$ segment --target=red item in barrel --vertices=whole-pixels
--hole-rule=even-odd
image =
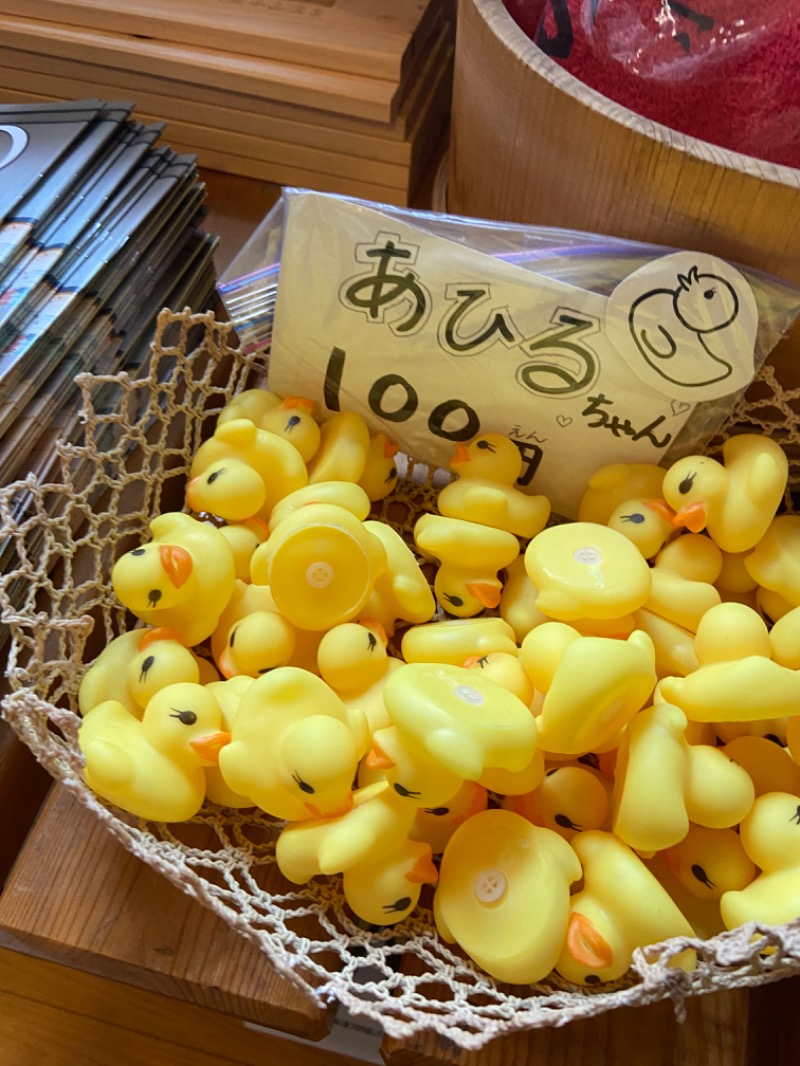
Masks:
[[[768,161],[800,167],[800,0],[771,0],[767,5],[737,0],[547,0],[534,39],[541,48],[585,84],[632,111],[685,134]]]
[[[517,24],[529,37],[534,38],[545,7],[546,0],[503,0],[506,9]]]

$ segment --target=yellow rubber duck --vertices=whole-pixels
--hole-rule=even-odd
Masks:
[[[308,466],[308,484],[331,481],[341,481],[358,483],[365,470],[370,448],[370,433],[364,417],[355,412],[339,412],[334,414],[322,425],[320,446]]]
[[[210,682],[207,687],[218,703],[221,711],[223,730],[230,734],[241,697],[252,682],[252,678],[242,675],[230,679]],[[236,809],[250,808],[254,806],[253,801],[248,797],[236,792],[227,785],[221,773],[218,762],[211,766],[205,768],[206,786],[206,799],[210,802]]]
[[[242,419],[248,419],[260,428],[264,428],[263,421],[266,416],[281,404],[283,398],[265,388],[252,388],[236,394],[220,411],[217,417],[217,424],[221,425],[227,422]]]
[[[251,566],[253,578],[264,576],[280,612],[289,622],[301,629],[312,631],[323,631],[361,616],[379,576],[387,570],[388,561],[383,542],[349,511],[333,504],[310,503],[283,518],[262,547],[254,555]]]
[[[149,524],[152,541],[123,554],[113,566],[111,576],[113,589],[120,602],[147,625],[168,627],[175,630],[180,640],[188,646],[198,645],[213,633],[233,591],[235,579],[234,559],[230,546],[218,529],[181,512],[167,512],[154,517]]]
[[[498,574],[520,554],[520,543],[516,536],[508,532],[472,522],[425,513],[416,522],[413,532],[414,543],[423,557],[438,563],[434,581],[434,592],[439,603],[446,612],[457,617],[474,617],[486,608],[495,608],[499,605],[503,586]]]
[[[230,738],[221,728],[222,720],[220,706],[204,685],[180,683],[164,687],[151,698],[140,722],[117,700],[109,700],[93,708],[82,721],[78,731],[78,743],[85,760],[84,777],[87,784],[96,794],[137,817],[160,822],[178,822],[193,818],[205,799],[206,780],[203,767],[213,764]]]
[[[714,585],[721,574],[724,564],[723,554],[709,536],[699,533],[690,533],[685,531],[665,545],[657,555],[653,564],[656,569],[666,569],[671,570],[688,580],[703,582]]]
[[[217,665],[222,677],[228,679],[241,675],[256,678],[280,666],[293,665],[296,629],[277,612],[270,610],[253,611],[233,624],[228,634],[227,640],[217,660]]]
[[[525,638],[520,650],[520,657],[537,691],[545,695],[537,721],[540,747],[546,752],[575,755],[602,749],[644,706],[656,685],[655,654],[652,639],[637,629],[625,640],[584,636],[566,623],[550,622],[536,628]]]
[[[282,437],[259,428],[248,419],[238,419],[217,425],[214,435],[199,446],[193,458],[190,470],[191,479],[187,487],[187,502],[193,510],[206,511],[226,519],[239,521],[256,515],[268,523],[273,508],[279,500],[308,483],[307,467],[299,452]],[[245,506],[241,494],[246,492],[244,500],[250,504],[254,483],[253,473],[260,477],[263,484],[264,499],[257,511],[244,515]]]
[[[384,499],[394,491],[399,479],[399,471],[395,459],[400,447],[381,432],[371,437],[363,471],[357,482],[362,487],[372,502]]]
[[[472,655],[484,655],[495,651],[516,654],[518,650],[513,629],[505,620],[495,617],[480,617],[468,619],[448,619],[412,626],[404,632],[401,642],[401,654],[406,663],[426,662],[431,663],[445,663],[460,666]]]
[[[584,887],[570,899],[570,913],[564,946],[553,968],[565,979],[579,985],[598,985],[620,978],[630,967],[634,950],[678,936],[695,937],[694,930],[659,882],[635,853],[613,834],[597,830],[589,830],[573,836],[572,845],[583,868]],[[691,972],[696,962],[695,951],[688,949],[673,957],[669,964]]]
[[[149,700],[159,689],[180,681],[200,683],[200,667],[197,657],[178,640],[174,632],[164,627],[131,630],[113,639],[91,663],[82,677],[78,693],[80,714],[85,715],[97,705],[110,699],[121,702],[131,714],[140,719]]]
[[[718,590],[710,583],[685,578],[678,573],[663,567],[654,567],[651,572],[652,584],[650,596],[642,608],[634,613],[636,627],[646,632],[652,638],[656,653],[656,671],[659,677],[674,675],[684,676],[697,668],[699,664],[694,648],[694,640],[697,628],[706,611],[722,602]]]
[[[675,524],[697,533],[704,529],[724,552],[739,553],[753,548],[767,531],[783,498],[788,476],[788,460],[782,448],[768,437],[756,434],[743,434],[727,439],[722,447],[722,463],[707,456],[691,456],[678,460],[667,470],[662,487],[663,497],[676,513]]]
[[[655,500],[662,496],[662,487],[665,469],[654,464],[616,463],[601,467],[590,476],[578,508],[578,521],[606,525],[613,512],[626,501],[634,499],[645,500]]]
[[[384,778],[401,799],[412,804],[417,808],[434,808],[447,803],[456,795],[463,785],[463,777],[447,768],[417,744],[411,741],[393,725],[373,733],[371,750],[366,756],[359,771],[359,785],[365,785]]]
[[[384,691],[385,704],[390,717],[405,742],[423,750],[446,770],[466,780],[480,780],[486,770],[496,768],[519,772],[527,767],[535,755],[537,744],[536,720],[526,705],[500,685],[476,671],[444,664],[407,663],[388,678]]]
[[[762,872],[743,890],[726,892],[720,900],[720,910],[728,930],[752,921],[773,925],[780,925],[795,921],[800,915],[800,801],[797,795],[780,792],[770,792],[757,799],[750,814],[742,821],[740,828],[741,841],[748,856]]]
[[[423,884],[435,884],[438,879],[438,870],[432,860],[431,848],[428,844],[406,839],[394,853],[376,859],[370,858],[344,871],[342,885],[346,902],[357,917],[373,925],[384,926],[394,925],[406,918],[417,906]]]
[[[640,857],[649,871],[653,874],[694,930],[697,936],[703,939],[709,939],[726,930],[720,913],[719,900],[702,899],[688,891],[677,877],[674,870],[664,857],[665,853],[660,852],[648,857]]]
[[[319,677],[297,667],[283,666],[253,680],[241,697],[231,731],[231,739],[220,759],[220,770],[227,785],[237,793],[250,797],[255,805],[274,817],[291,821],[329,815],[348,809],[352,802],[351,788],[359,760],[368,748],[369,738],[366,717],[356,709],[345,707],[333,691]]]
[[[460,789],[447,803],[428,808],[422,808],[418,810],[409,833],[411,839],[427,843],[431,848],[434,855],[441,855],[448,842],[457,828],[469,818],[487,809],[488,803],[488,790],[476,782],[464,781]]]
[[[387,569],[377,577],[372,591],[363,608],[363,616],[379,621],[388,637],[394,636],[398,622],[414,625],[424,624],[432,618],[436,610],[436,603],[432,589],[414,554],[399,533],[386,523],[369,519],[364,522],[365,528],[382,542],[387,555]]]
[[[317,652],[317,665],[320,676],[333,689],[346,705],[360,708],[367,717],[371,734],[390,725],[391,721],[385,707],[383,691],[387,679],[393,671],[403,665],[402,660],[387,654],[387,636],[378,622],[366,621],[362,623],[342,623],[323,634]]]
[[[721,748],[722,752],[744,768],[753,782],[756,797],[771,791],[789,792],[800,797],[800,767],[787,749],[781,743],[763,736],[751,735],[741,735],[728,740]]]
[[[795,714],[800,700],[800,673],[771,660],[769,635],[763,619],[749,607],[732,601],[710,608],[700,621],[695,638],[695,651],[700,666],[686,677],[665,677],[658,684],[658,698],[681,708],[689,719],[705,722],[755,721],[768,718],[777,718]]]
[[[266,540],[269,531],[267,526],[260,518],[252,517],[240,522],[228,522],[220,527],[220,531],[230,545],[233,554],[236,577],[241,581],[249,582],[252,556],[257,548]]]
[[[774,519],[754,549],[743,558],[742,565],[753,583],[779,596],[793,607],[800,606],[800,565],[797,560],[800,549],[800,515],[782,515]]]
[[[689,893],[701,899],[719,900],[725,892],[741,890],[753,880],[756,874],[756,867],[746,853],[738,832],[732,828],[715,829],[691,824],[685,837],[662,854],[680,882]]]
[[[456,943],[483,969],[498,981],[524,985],[542,980],[552,970],[564,943],[570,907],[569,886],[581,877],[581,867],[575,852],[556,832],[535,826],[510,810],[490,809],[471,817],[454,832],[442,855],[438,885],[434,897],[434,916],[438,932],[446,942]]]
[[[637,548],[622,533],[594,523],[574,522],[546,528],[529,542],[524,555],[526,571],[539,592],[535,606],[553,619],[566,622],[586,618],[614,620],[640,609],[650,596],[652,583],[651,569]]]
[[[386,781],[382,780],[355,790],[352,795],[352,807],[340,816],[296,822],[281,830],[276,845],[276,862],[282,874],[294,884],[305,884],[316,876],[343,873],[352,867],[367,861],[377,861],[397,851],[408,837],[416,809],[413,805],[400,799]]]
[[[527,495],[515,486],[524,465],[522,454],[512,440],[499,434],[484,434],[467,445],[457,443],[455,456],[450,460],[450,468],[460,476],[439,490],[436,506],[442,516],[473,522],[506,531],[528,540],[545,527],[551,512],[550,501],[543,495]]]
[[[793,608],[785,614],[772,625],[769,631],[769,639],[772,659],[779,664],[791,669],[800,669],[800,608]]]
[[[274,530],[282,519],[308,504],[313,503],[332,504],[343,508],[362,521],[370,514],[371,504],[369,498],[363,489],[355,483],[339,481],[315,482],[294,491],[279,501],[273,509],[268,525],[270,532]]]
[[[285,397],[278,406],[274,407],[263,416],[260,424],[262,428],[276,434],[286,440],[296,448],[306,464],[314,457],[321,443],[321,432],[320,427],[314,416],[314,402],[304,397]]]
[[[754,786],[747,772],[715,747],[708,745],[688,745],[685,736],[687,719],[679,708],[663,703],[659,703],[641,712],[629,723],[621,741],[616,765],[613,799],[612,830],[625,844],[645,854],[669,848],[684,838],[691,822],[711,828],[727,828],[735,825],[751,810],[755,797]]]
[[[610,829],[610,782],[600,773],[574,762],[549,766],[541,783],[530,793],[525,796],[504,798],[502,805],[526,817],[534,824],[546,827],[559,834],[568,842],[579,832],[592,829]]]
[[[516,641],[521,644],[526,634],[538,625],[551,620],[549,616],[540,610],[536,605],[539,593],[529,576],[525,567],[524,555],[519,555],[507,568],[499,606],[499,614],[513,629]]]
[[[672,521],[674,514],[663,500],[637,497],[625,500],[614,509],[605,524],[610,528],[620,533],[636,546],[644,558],[650,560],[657,556],[669,538],[675,535],[675,529]]]

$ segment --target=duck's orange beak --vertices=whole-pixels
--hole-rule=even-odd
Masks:
[[[161,626],[144,630],[138,644],[138,652],[144,651],[148,647],[160,641],[171,640],[183,645],[183,643],[180,636],[176,630],[170,627],[165,626]]]
[[[438,881],[439,873],[437,868],[433,862],[430,848],[427,852],[423,853],[410,870],[405,875],[405,879],[412,883],[419,884],[423,884],[427,883],[434,884]]]
[[[468,462],[470,459],[470,453],[467,447],[462,442],[455,442],[455,454],[450,461],[451,466],[458,463]]]
[[[664,499],[660,499],[645,500],[645,506],[654,512],[665,521],[670,524],[674,524],[675,512]]]
[[[313,401],[309,399],[301,397],[287,397],[283,402],[283,407],[289,409],[301,407],[313,412]]]
[[[480,602],[485,608],[494,608],[498,606],[500,602],[502,590],[500,586],[487,582],[476,582],[465,585],[466,590]]]
[[[354,805],[354,800],[352,791],[347,793],[347,798],[343,806],[333,811],[322,812],[318,808],[311,804],[307,803],[305,805],[312,818],[324,820],[334,820],[343,816],[353,809]]]
[[[669,868],[676,874],[678,874],[680,867],[680,859],[674,848],[670,847],[661,851],[660,854]]]
[[[378,742],[373,739],[371,749],[365,757],[364,764],[367,769],[374,770],[379,770],[388,769],[396,765],[396,764],[383,750]]]
[[[385,438],[383,447],[384,457],[388,459],[393,457],[399,450],[399,445],[387,438]]]
[[[230,733],[222,731],[218,731],[190,741],[190,745],[192,748],[202,760],[212,765],[217,763],[221,749],[231,741],[231,737]]]
[[[706,522],[706,512],[703,504],[699,502],[688,505],[676,513],[672,519],[672,524],[677,528],[683,527],[694,533],[699,533],[705,528]]]
[[[220,655],[216,665],[223,678],[227,680],[235,676],[235,671],[230,661],[228,654],[228,648],[226,648]]]
[[[602,969],[611,965],[613,961],[613,955],[610,947],[591,920],[583,914],[573,912],[570,916],[567,929],[566,946],[573,958],[581,965],[594,969]]]
[[[162,567],[172,583],[177,589],[183,586],[192,574],[193,566],[193,560],[191,554],[184,548],[178,545],[164,544],[159,547],[159,555]]]

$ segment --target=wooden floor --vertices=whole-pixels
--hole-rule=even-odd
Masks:
[[[256,1066],[291,1063],[301,1066],[349,1066],[359,1058],[400,1066],[456,1063],[465,1066],[643,1066],[788,1066],[800,1060],[800,978],[756,989],[722,992],[689,1001],[687,1022],[678,1024],[669,1001],[645,1008],[617,1010],[590,1021],[499,1039],[477,1054],[462,1052],[430,1033],[404,1041],[361,1033],[351,1043],[335,1021],[333,1007],[319,1007],[274,970],[252,944],[129,854],[62,787],[56,787],[5,725],[0,724],[0,939],[0,1066]],[[209,210],[204,227],[220,236],[216,267],[221,274],[280,194],[277,186],[207,172]]]

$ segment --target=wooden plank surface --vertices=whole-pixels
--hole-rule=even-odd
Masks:
[[[95,817],[59,785],[48,798],[0,897],[0,943],[103,977],[238,1016],[252,1022],[317,1040],[328,1031],[331,1015],[294,984],[279,975],[263,953],[204,906],[195,901],[120,846]]]
[[[288,103],[387,122],[394,118],[400,106],[402,91],[396,82],[386,78],[344,73],[270,59],[215,51],[211,48],[81,28],[77,29],[62,24],[11,16],[0,16],[0,38],[7,47],[114,68],[122,68],[159,76],[167,69],[174,78],[204,83],[222,89],[234,84],[239,91]]]
[[[419,51],[424,47],[442,14],[443,0],[247,0],[138,0],[28,0],[0,0],[0,12],[93,29],[153,37],[166,41],[205,45],[212,39],[221,50],[382,78],[401,82]]]
[[[5,1066],[76,1066],[209,1066],[261,1066],[291,1061],[292,1066],[356,1066],[356,1060],[310,1043],[288,1040],[279,1034],[247,1025],[240,1019],[200,1005],[177,1002],[161,995],[0,948],[0,1062]]]

